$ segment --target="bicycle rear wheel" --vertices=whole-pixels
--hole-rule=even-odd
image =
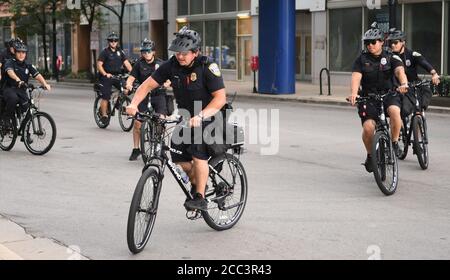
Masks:
[[[119,108],[118,109],[118,113],[119,123],[123,131],[128,132],[133,128],[134,120],[134,119],[128,117],[128,116],[126,112],[126,107],[131,104],[131,101],[129,97],[128,96],[124,98],[123,98]]]
[[[429,160],[428,148],[426,130],[423,117],[420,115],[418,115],[414,118],[413,123],[414,143],[413,145],[416,156],[417,156],[420,167],[424,170],[428,168]]]
[[[378,131],[375,135],[373,140],[372,149],[372,164],[374,172],[374,176],[378,186],[382,192],[386,195],[390,195],[394,194],[397,188],[398,182],[398,167],[397,158],[392,147],[391,141],[389,136],[382,131]]]
[[[102,122],[101,119],[101,113],[100,108],[101,100],[102,100],[100,96],[97,96],[94,102],[93,112],[94,114],[94,119],[98,127],[103,129],[107,127],[109,127],[108,126],[110,122],[111,114],[110,115],[111,110],[110,106],[110,102],[108,102],[108,119],[106,122]]]
[[[23,133],[24,143],[28,151],[34,155],[43,155],[47,153],[53,146],[55,142],[57,133],[56,126],[54,121],[50,115],[44,112],[35,112],[30,118],[25,125]]]
[[[210,160],[209,165],[217,171],[217,174],[210,170],[208,185],[213,187],[206,191],[205,196],[209,201],[207,211],[202,211],[202,215],[206,223],[212,228],[218,231],[226,230],[231,228],[238,222],[242,215],[246,204],[248,192],[248,186],[247,177],[242,163],[232,154],[226,153],[226,154]]]
[[[1,124],[0,129],[0,149],[4,151],[10,151],[14,146],[15,145],[18,133],[16,124],[14,123],[17,121],[13,120],[11,125],[4,123]],[[6,121],[5,119],[5,122],[9,122],[10,120]]]
[[[408,133],[406,125],[407,124],[406,121],[408,120],[402,120],[402,126],[400,130],[400,134],[398,142],[400,151],[400,154],[398,158],[403,161],[406,157],[408,153],[409,144],[407,135]]]
[[[149,168],[144,172],[139,180],[135,189],[130,207],[127,228],[127,241],[129,250],[135,254],[141,252],[148,242],[153,229],[156,218],[161,183],[159,178],[160,178],[158,171],[152,168]]]

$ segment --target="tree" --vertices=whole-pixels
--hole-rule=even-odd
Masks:
[[[120,46],[123,47],[123,20],[125,9],[126,4],[127,0],[116,0],[120,2],[120,12],[117,11],[113,6],[106,4],[105,5],[105,1],[97,0],[93,1],[95,2],[99,5],[104,7],[112,12],[118,17],[119,21],[119,38]]]
[[[10,11],[12,14],[11,20],[22,23],[25,31],[29,32],[36,28],[36,32],[42,36],[44,55],[44,72],[47,73],[49,72],[47,59],[48,55],[47,42],[47,34],[46,23],[47,25],[46,8],[47,0],[21,0],[11,1],[5,0],[7,1],[0,1],[0,4],[9,4]]]

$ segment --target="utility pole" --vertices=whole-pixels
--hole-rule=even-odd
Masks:
[[[396,27],[396,18],[397,0],[390,0],[388,1],[389,7],[389,29],[394,28],[401,28],[397,26]]]

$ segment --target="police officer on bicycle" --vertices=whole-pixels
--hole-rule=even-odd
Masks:
[[[434,85],[438,85],[440,81],[440,78],[437,72],[434,68],[419,52],[411,50],[406,47],[406,37],[404,33],[400,30],[393,28],[391,28],[387,39],[393,53],[399,56],[402,60],[404,64],[406,74],[409,82],[413,82],[419,80],[417,69],[418,66],[420,66],[432,75],[432,82]],[[423,97],[431,99],[432,95],[431,89],[428,87],[422,87],[421,89]]]
[[[140,53],[141,51],[141,58],[135,63],[126,83],[126,87],[127,91],[131,91],[133,87],[133,83],[136,81],[140,84],[144,83],[145,80],[153,74],[156,69],[158,69],[163,62],[161,59],[155,57],[155,43],[147,38],[141,42]],[[166,100],[166,92],[165,85],[156,89],[151,92],[151,106],[155,112],[164,115],[168,115],[168,110]],[[140,154],[139,143],[140,145],[140,135],[141,123],[138,121],[134,121],[133,136],[134,147],[131,155],[129,159],[131,161],[136,160]],[[138,106],[139,112],[148,112],[149,95],[147,95],[143,101]]]
[[[353,106],[355,105],[360,86],[362,87],[361,95],[366,96],[370,93],[386,92],[394,88],[394,76],[401,82],[398,91],[403,94],[408,91],[408,81],[404,69],[402,61],[399,57],[383,49],[383,43],[384,35],[375,22],[368,31],[366,31],[363,37],[363,42],[366,48],[362,53],[355,61],[353,65],[351,83],[351,93],[350,100]],[[363,128],[362,138],[367,152],[367,157],[365,163],[365,167],[368,172],[372,172],[371,159],[370,153],[372,144],[372,139],[375,133],[376,123],[375,121],[378,117],[376,105],[369,102],[366,104],[361,104],[358,109]],[[390,118],[391,131],[394,150],[397,156],[399,153],[398,141],[402,122],[400,115],[401,102],[399,93],[395,93],[388,96],[385,100],[385,107]]]
[[[127,107],[127,113],[134,116],[138,110],[138,105],[145,97],[147,93],[159,87],[169,78],[178,107],[188,111],[190,115],[189,124],[191,128],[202,128],[204,121],[219,112],[226,102],[226,96],[223,79],[217,64],[209,61],[207,57],[200,54],[201,38],[199,33],[184,26],[175,36],[168,49],[176,53],[169,60],[161,65],[138,89],[132,101],[131,105]],[[207,210],[207,203],[204,197],[209,171],[208,161],[209,157],[208,148],[203,138],[200,142],[196,141],[171,146],[177,150],[182,151],[182,155],[172,153],[172,160],[180,165],[188,175],[196,191],[193,200],[186,201],[184,206],[188,209],[194,209]]]
[[[113,77],[111,76],[119,74],[122,72],[122,66],[125,66],[126,70],[130,72],[132,68],[125,54],[118,46],[118,42],[119,38],[116,33],[112,32],[107,38],[108,43],[108,47],[103,50],[100,54],[97,63],[97,68],[99,72],[100,77],[99,81],[100,87],[100,92],[102,96],[102,99],[100,107],[101,116],[100,120],[104,123],[107,122],[108,118],[107,114],[108,102],[110,100],[112,91],[112,86],[114,86],[120,90],[120,81],[111,78]]]
[[[0,76],[0,81],[2,77],[3,75],[4,77],[4,66],[7,60],[14,58],[14,49],[13,45],[16,40],[19,41],[20,39],[11,38],[9,41],[5,42],[5,48],[0,54],[0,67],[1,71]]]
[[[29,100],[24,87],[28,82],[30,76],[36,79],[49,91],[52,90],[50,86],[34,66],[26,62],[26,57],[28,49],[25,43],[19,40],[18,40],[13,43],[14,53],[14,58],[7,60],[4,68],[6,73],[5,78],[4,76],[5,84],[3,95],[4,101],[6,105],[5,110],[3,113],[3,119],[7,121],[13,120],[16,106],[19,102],[22,112],[27,109]],[[7,124],[11,124],[11,122],[7,122]]]

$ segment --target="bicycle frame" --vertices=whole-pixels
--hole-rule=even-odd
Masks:
[[[167,153],[168,151],[176,153],[182,155],[183,153],[166,145],[164,142],[164,137],[162,137],[166,130],[165,124],[162,124],[163,128],[157,138],[161,139],[156,145],[155,149],[158,153],[158,154],[149,158],[142,171],[143,173],[150,167],[154,167],[158,169],[160,176],[160,183],[164,177],[164,173],[166,166],[170,171],[187,198],[194,199],[189,189],[190,181],[184,183],[180,174],[176,171],[176,166],[168,156]],[[209,164],[209,171],[220,178],[229,187],[231,187],[225,178],[221,175]],[[148,125],[152,125],[153,119],[147,119]],[[171,123],[176,123],[175,121]]]
[[[425,83],[422,82],[417,85],[412,84],[414,97],[415,97],[415,110],[410,119],[409,120],[409,116],[403,118],[403,125],[407,128],[406,143],[408,145],[412,144],[411,138],[413,131],[412,122],[413,124],[414,119],[420,116],[422,118],[425,130],[427,126],[426,122],[425,113],[419,101],[418,86],[423,85],[429,84],[429,82],[425,82]],[[429,135],[425,134],[424,142],[428,145],[428,136]],[[403,97],[407,99],[407,96]]]
[[[32,86],[28,86],[26,90],[28,98],[29,98],[29,103],[30,103],[25,113],[21,112],[19,107],[16,108],[16,112],[15,115],[17,123],[16,124],[18,128],[18,135],[22,137],[23,131],[27,122],[32,116],[34,113],[39,111],[35,104],[34,100],[32,96],[32,92],[36,89]],[[31,122],[33,130],[36,134],[36,125],[34,121]],[[41,130],[42,126],[40,122],[40,119],[38,119],[38,125],[39,131]]]

